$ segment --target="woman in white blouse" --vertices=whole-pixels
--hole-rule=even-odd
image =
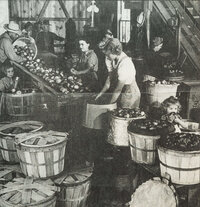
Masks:
[[[136,73],[134,65],[132,61],[122,50],[122,45],[118,39],[114,38],[107,40],[104,45],[103,48],[101,46],[102,51],[106,56],[106,63],[108,71],[108,76],[104,86],[100,93],[97,95],[96,100],[100,97],[106,92],[108,91],[113,94],[112,95],[110,103],[118,102],[119,106],[125,108],[132,108],[139,107],[141,95],[137,84],[135,78]]]

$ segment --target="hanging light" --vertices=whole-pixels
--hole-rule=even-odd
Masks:
[[[91,20],[91,27],[94,27],[94,13],[98,13],[99,12],[99,8],[96,6],[96,2],[93,0],[91,1],[91,5],[87,8],[87,12],[91,12],[92,19]]]

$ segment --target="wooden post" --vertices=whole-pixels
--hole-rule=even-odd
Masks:
[[[153,5],[153,1],[151,0],[147,0],[149,1],[145,1],[144,4],[144,11],[146,15],[146,24],[147,40],[147,45],[149,49],[150,47],[150,16],[152,9]]]

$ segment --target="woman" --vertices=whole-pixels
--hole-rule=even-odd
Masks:
[[[122,45],[118,39],[114,38],[111,39],[108,39],[103,48],[102,51],[106,56],[107,57],[107,61],[108,76],[104,86],[100,93],[97,95],[96,100],[103,95],[106,91],[111,90],[109,91],[113,94],[112,95],[110,103],[118,102],[120,106],[120,107],[127,108],[132,108],[139,107],[140,101],[140,97],[141,95],[135,79],[136,74],[134,65],[132,61],[122,50]]]
[[[81,55],[77,65],[76,69],[72,68],[71,71],[72,74],[79,76],[82,80],[84,85],[87,86],[90,91],[95,92],[99,91],[98,76],[97,77],[98,67],[98,59],[94,51],[89,49],[90,45],[90,43],[88,39],[84,37],[79,40],[79,46],[81,51]]]

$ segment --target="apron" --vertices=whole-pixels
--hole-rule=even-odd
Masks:
[[[141,94],[137,85],[136,81],[134,81],[130,84],[126,85],[125,84],[122,90],[122,92],[119,98],[119,102],[118,103],[119,107],[126,108],[134,108],[139,107],[140,103],[140,100]],[[127,58],[130,58],[127,56],[125,56],[118,62],[114,69],[114,70],[111,71],[111,80],[110,91],[112,94],[117,85],[118,79],[118,74],[119,64],[124,60]]]

